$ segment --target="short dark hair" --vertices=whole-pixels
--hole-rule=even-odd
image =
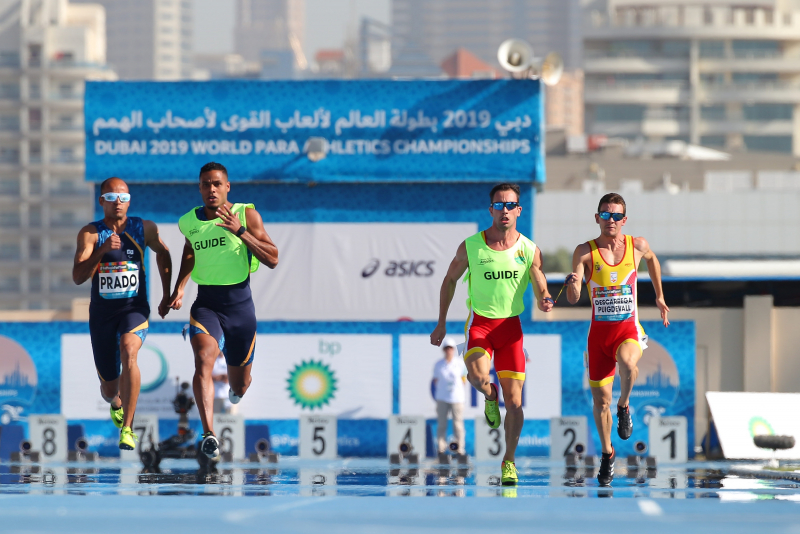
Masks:
[[[100,190],[101,194],[102,194],[113,180],[119,180],[125,183],[121,178],[115,177],[109,177],[100,184]],[[127,187],[127,182],[126,185]]]
[[[227,179],[228,173],[226,167],[220,163],[214,162],[209,162],[202,166],[200,170],[199,177],[208,172],[215,171],[220,171],[224,173]]]
[[[626,205],[625,201],[621,195],[617,193],[608,193],[601,198],[598,207],[598,213],[603,204],[618,204],[623,206],[623,215],[627,214],[626,213]]]
[[[496,185],[491,189],[490,194],[490,202],[493,202],[494,194],[499,191],[513,191],[517,197],[517,201],[521,200],[520,199],[520,187],[516,184],[504,182]]]

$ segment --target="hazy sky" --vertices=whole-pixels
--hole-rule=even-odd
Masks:
[[[348,34],[356,36],[361,17],[367,16],[388,24],[390,20],[390,0],[306,0],[306,36],[304,46],[304,51],[308,59],[312,60],[316,51],[322,48],[341,48]],[[236,0],[194,0],[194,47],[196,52],[205,53],[224,53],[233,51],[234,12]]]

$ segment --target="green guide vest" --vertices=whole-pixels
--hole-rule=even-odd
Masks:
[[[523,295],[530,281],[529,273],[537,245],[521,234],[516,244],[508,250],[498,251],[491,249],[486,243],[483,231],[465,239],[469,266],[466,278],[469,282],[469,297],[467,301],[467,307],[472,309],[476,314],[492,319],[513,317],[521,314],[524,310]]]
[[[221,220],[219,218],[207,221],[198,220],[196,213],[198,208],[194,208],[179,219],[179,230],[190,242],[195,255],[195,263],[192,273],[192,278],[198,285],[232,285],[242,282],[259,267],[259,261],[251,254],[242,240],[234,234],[215,224]],[[238,216],[242,225],[246,226],[245,208],[254,208],[253,204],[236,203],[231,206],[231,212]]]

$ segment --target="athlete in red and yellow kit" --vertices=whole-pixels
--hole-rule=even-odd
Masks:
[[[646,346],[646,336],[639,322],[637,299],[637,266],[644,258],[656,293],[656,304],[660,311],[664,326],[669,326],[668,309],[663,296],[660,263],[644,237],[630,237],[621,232],[627,221],[625,200],[617,193],[609,193],[601,198],[595,219],[602,233],[598,238],[578,246],[573,255],[573,272],[567,278],[567,298],[573,305],[579,301],[582,279],[586,284],[592,303],[592,318],[588,340],[588,371],[593,400],[594,419],[599,432],[603,453],[598,476],[599,484],[606,486],[613,480],[615,453],[611,441],[612,416],[610,410],[615,369],[619,364],[621,392],[617,407],[618,435],[626,441],[632,434],[632,421],[629,405],[629,398],[638,373],[637,364]]]
[[[496,186],[490,192],[490,213],[494,219],[491,227],[468,238],[459,246],[441,287],[439,321],[431,336],[431,344],[439,346],[446,335],[446,316],[459,279],[467,270],[469,283],[469,316],[465,330],[467,339],[464,357],[470,383],[485,396],[485,417],[491,428],[498,428],[502,419],[498,405],[498,392],[490,377],[492,358],[503,392],[506,411],[505,430],[506,449],[501,468],[503,485],[516,485],[518,477],[514,462],[514,455],[523,425],[522,395],[526,361],[519,315],[524,311],[523,296],[529,282],[533,280],[533,286],[539,308],[548,313],[554,304],[547,290],[546,280],[541,269],[542,259],[541,252],[535,244],[516,230],[516,222],[522,211],[519,201],[520,188],[513,184],[504,183]]]

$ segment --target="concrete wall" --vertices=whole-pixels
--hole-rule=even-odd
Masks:
[[[795,231],[800,225],[800,190],[772,191],[751,190],[740,193],[720,193],[690,192],[673,195],[663,192],[628,193],[620,191],[626,201],[628,220],[623,233],[646,237],[654,251],[661,256],[668,255],[746,255],[800,256],[800,232]],[[602,195],[571,191],[546,191],[535,196],[534,223],[534,240],[546,254],[565,247],[571,253],[577,245],[599,236],[599,229],[593,218]]]
[[[800,392],[800,327],[800,308],[773,308],[771,296],[750,296],[745,299],[745,308],[673,308],[670,313],[670,320],[694,320],[696,325],[696,404],[695,434],[697,445],[706,433],[708,419],[708,408],[705,398],[706,391],[751,391]],[[545,314],[537,310],[534,314],[535,320],[588,320],[591,312],[586,308],[567,308]],[[640,307],[641,320],[660,320],[660,315],[656,307]]]

